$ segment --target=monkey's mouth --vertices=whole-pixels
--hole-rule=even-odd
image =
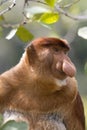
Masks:
[[[60,76],[57,76],[61,78],[59,79],[65,79],[68,75],[64,72],[60,70],[57,70],[57,74]]]
[[[57,69],[53,70],[52,74],[54,75],[52,76],[58,79],[63,80],[67,78],[67,77],[66,73],[59,69],[60,70]]]
[[[60,72],[60,75],[66,76],[68,75],[64,72],[60,70],[56,70],[58,71],[59,74]]]

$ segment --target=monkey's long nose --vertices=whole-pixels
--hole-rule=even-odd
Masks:
[[[76,69],[73,63],[67,62],[69,61],[64,60],[63,62],[62,69],[65,74],[71,77],[75,76],[76,72]]]

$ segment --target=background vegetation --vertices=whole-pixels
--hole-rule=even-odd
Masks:
[[[0,73],[1,73],[7,70],[18,63],[26,45],[32,40],[38,37],[43,37],[47,36],[51,37],[58,37],[66,39],[70,44],[71,46],[71,51],[69,55],[76,66],[77,70],[76,79],[77,77],[78,83],[78,88],[83,99],[85,110],[86,122],[87,124],[87,1],[85,0],[70,0],[72,1],[66,0],[20,0],[22,1],[16,0],[0,0]],[[13,121],[7,123],[0,128],[3,130],[13,130],[11,129],[20,130],[24,129],[23,130],[27,128],[27,125],[24,123],[17,123]],[[79,112],[79,107],[78,110]]]

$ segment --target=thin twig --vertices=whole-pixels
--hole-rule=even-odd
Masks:
[[[75,22],[70,26],[72,27],[69,27],[67,32],[63,38],[65,39],[70,43],[74,40],[77,32],[78,26],[78,21],[77,23]],[[74,26],[74,27],[73,28],[73,26]]]
[[[16,0],[13,0],[12,4],[7,8],[4,10],[0,12],[0,16],[11,10],[16,4]]]
[[[68,8],[79,2],[81,0],[77,0],[75,1],[74,1],[66,5],[62,6],[59,7],[63,8]]]
[[[38,0],[24,0],[28,2],[25,3],[28,3],[30,1],[39,3],[47,5],[46,4],[46,3],[42,1]]]
[[[84,16],[80,15],[74,16],[70,14],[64,10],[57,4],[56,3],[55,7],[58,12],[74,20],[79,20],[83,21],[87,20],[87,15],[82,15]]]

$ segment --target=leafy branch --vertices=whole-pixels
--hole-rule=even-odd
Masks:
[[[56,9],[59,13],[64,15],[74,20],[87,20],[87,15],[82,15],[84,14],[80,15],[74,16],[70,14],[67,12],[66,12],[65,8],[68,8],[72,6],[81,0],[74,1],[66,5],[62,6],[61,7],[59,3],[62,1],[58,1],[54,0],[52,1],[54,2],[50,2],[53,0],[43,0],[45,1],[43,2],[39,0],[25,0],[24,3],[24,9],[27,4],[28,6],[30,1],[39,3],[44,4],[48,6],[54,6],[54,11]],[[11,11],[14,6],[16,6],[16,0],[12,0],[12,4],[7,8],[0,12],[0,16],[3,15],[9,11]],[[5,3],[9,1],[7,0],[3,0],[2,2],[1,0],[0,6],[1,6]]]
[[[11,27],[12,29],[8,35],[6,37],[7,39],[11,39],[15,34],[23,41],[24,31],[27,35],[25,37],[24,42],[28,42],[27,41],[32,39],[33,37],[33,35],[26,29],[24,25],[29,23],[33,21],[36,22],[40,23],[46,27],[47,27],[47,25],[53,24],[59,21],[61,15],[63,15],[75,21],[83,21],[87,20],[87,15],[82,14],[80,15],[75,16],[74,14],[74,16],[71,14],[69,12],[70,7],[71,7],[80,1],[81,0],[74,0],[67,4],[63,5],[61,5],[61,2],[64,0],[24,0],[23,11],[22,10],[23,17],[22,21],[16,24],[11,24],[7,23],[5,19],[4,18],[4,14],[5,14],[13,9],[16,5],[16,0],[2,0],[0,4],[0,8],[1,7],[5,4],[9,2],[10,4],[11,2],[10,6],[9,6],[1,11],[0,12],[0,19],[3,19],[4,22],[2,23],[1,21],[0,25],[3,29],[4,26],[6,28]],[[38,3],[37,4],[31,7],[30,3],[32,2],[34,3]]]
[[[62,14],[74,20],[83,20],[84,21],[84,20],[87,20],[87,15],[83,15],[83,14],[81,15],[74,16],[68,13],[68,12],[66,12],[65,8],[68,8],[79,2],[80,0],[77,0],[72,2],[66,5],[63,6],[60,6],[60,4],[59,4],[61,1],[58,1],[56,2],[54,1],[53,5],[51,5],[51,2],[50,1],[52,1],[52,0],[45,0],[45,2],[42,2],[37,0],[25,0],[26,2],[25,3],[28,3],[29,1],[37,2],[37,3],[41,3],[47,5],[48,4],[48,6],[54,6],[54,11],[56,9],[60,14]],[[47,3],[46,3],[47,2]]]
[[[82,15],[74,16],[70,14],[67,12],[57,4],[56,3],[55,7],[59,13],[60,13],[74,20],[81,20],[79,21],[83,20],[83,21],[87,20],[87,15]]]
[[[16,7],[16,0],[13,0],[11,5],[2,11],[0,12],[0,16],[6,13],[11,10],[15,5]],[[0,4],[1,7],[5,2],[6,4],[7,0],[3,0]]]

